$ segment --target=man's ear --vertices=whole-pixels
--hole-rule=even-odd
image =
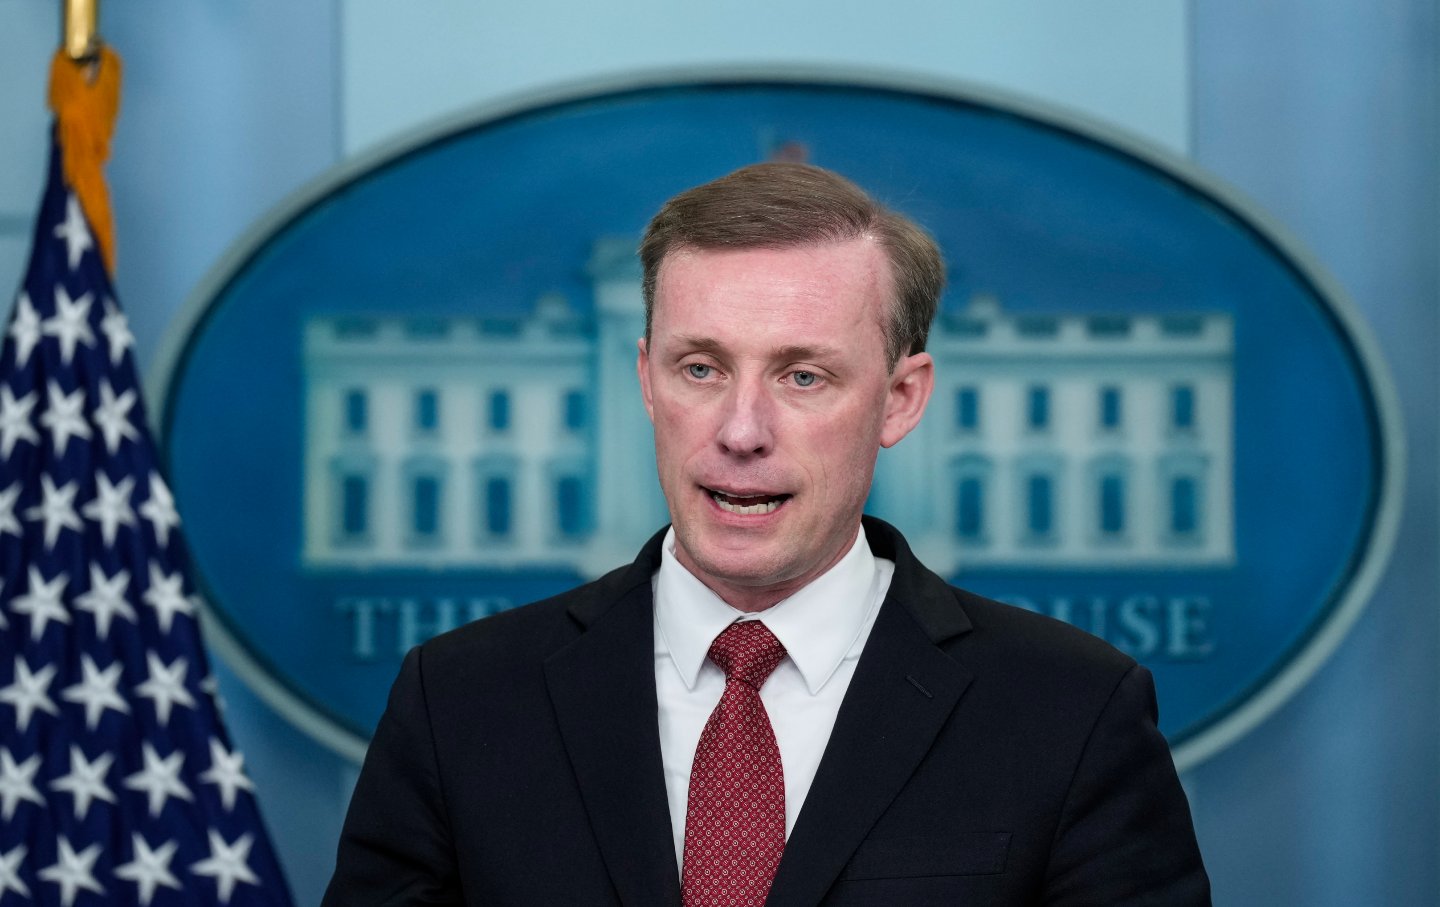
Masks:
[[[897,364],[891,375],[880,439],[881,447],[890,448],[902,439],[919,423],[934,387],[934,371],[933,358],[926,352],[903,357]]]
[[[653,423],[653,403],[649,375],[648,345],[645,338],[640,338],[638,342],[637,372],[641,388],[642,399],[648,415]]]

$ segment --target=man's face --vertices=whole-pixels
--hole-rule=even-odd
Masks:
[[[892,373],[886,369],[883,326],[892,292],[888,260],[872,239],[862,239],[781,249],[683,250],[668,255],[659,267],[650,340],[641,342],[638,367],[644,401],[654,426],[659,476],[676,530],[678,560],[730,604],[747,611],[768,607],[813,580],[836,562],[854,540],[879,448],[899,442],[918,422],[933,385],[933,365],[927,353],[902,358]]]

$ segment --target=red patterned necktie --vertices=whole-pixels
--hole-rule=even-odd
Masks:
[[[761,621],[748,621],[731,624],[713,642],[708,656],[726,675],[725,688],[700,737],[690,777],[684,845],[682,885],[684,907],[763,907],[785,844],[784,780],[777,741],[758,691],[785,654],[785,648]]]

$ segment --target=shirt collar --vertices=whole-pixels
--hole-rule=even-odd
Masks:
[[[811,695],[817,693],[835,672],[867,624],[869,612],[878,602],[874,587],[880,576],[875,559],[861,530],[847,553],[830,569],[797,592],[768,609],[752,614],[733,609],[682,565],[674,555],[675,536],[673,527],[663,540],[661,565],[654,580],[657,655],[668,655],[689,690],[695,686],[713,640],[728,625],[741,619],[761,619],[786,648],[787,655],[799,670]]]

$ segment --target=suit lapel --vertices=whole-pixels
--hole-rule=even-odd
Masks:
[[[912,775],[971,680],[970,672],[938,648],[935,643],[967,631],[970,625],[947,585],[916,562],[896,530],[867,518],[866,530],[876,555],[896,561],[895,575],[847,692],[815,778],[787,845],[767,903],[768,907],[809,907],[820,902],[856,848]]]
[[[619,597],[611,602],[596,598],[572,608],[572,616],[587,628],[580,637],[545,662],[547,683],[562,735],[602,855],[622,903],[649,906],[681,903],[660,748],[654,675],[651,576],[654,567],[646,562],[653,543],[625,575]]]

